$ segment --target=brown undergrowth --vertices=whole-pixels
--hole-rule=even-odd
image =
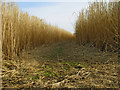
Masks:
[[[67,42],[63,42],[65,43],[60,43],[49,45],[44,45],[39,47],[34,50],[31,50],[23,55],[26,55],[20,59],[21,58],[19,58],[14,61],[9,61],[3,60],[3,71],[2,75],[3,81],[3,87],[6,88],[11,88],[9,87],[18,88],[34,88],[38,87],[41,88],[45,87],[56,88],[87,88],[85,87],[90,88],[92,87],[97,88],[118,88],[118,71],[117,54],[110,52],[102,52],[96,48],[87,46],[80,46],[75,43]]]

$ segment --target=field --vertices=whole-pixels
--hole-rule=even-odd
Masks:
[[[56,26],[51,25],[44,21],[44,20],[34,16],[30,16],[29,13],[20,11],[18,6],[13,3],[2,3],[1,9],[2,43],[2,87],[7,89],[12,88],[18,89],[29,88],[39,88],[37,89],[44,88],[119,88],[118,81],[119,75],[118,77],[119,64],[118,60],[119,46],[119,41],[120,39],[118,26],[119,24],[118,15],[119,17],[118,10],[118,1],[114,2],[94,2],[89,5],[88,9],[84,10],[84,8],[79,14],[79,16],[76,22],[75,33],[73,34],[67,31]]]

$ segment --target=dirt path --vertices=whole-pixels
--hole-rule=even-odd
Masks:
[[[62,88],[66,87],[67,88],[89,88],[93,87],[98,88],[118,88],[118,77],[117,70],[118,66],[117,59],[117,54],[108,52],[102,52],[95,48],[94,47],[84,46],[77,45],[76,43],[72,42],[63,42],[65,43],[60,43],[49,45],[44,45],[28,52],[27,51],[28,55],[24,54],[24,57],[26,64],[21,67],[27,67],[29,66],[33,68],[33,70],[26,70],[26,73],[24,73],[24,78],[28,76],[26,84],[19,86],[22,87],[30,87],[30,85],[34,87],[45,87]],[[29,79],[32,78],[33,78],[33,80]],[[29,85],[28,83],[29,81]]]

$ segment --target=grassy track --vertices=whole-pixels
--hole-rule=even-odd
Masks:
[[[108,52],[102,52],[97,49],[93,47],[85,46],[80,46],[73,42],[74,43],[69,42],[65,42],[63,43],[59,43],[48,45],[46,45],[39,47],[24,54],[23,59],[24,60],[20,60],[21,62],[22,67],[20,66],[18,62],[7,62],[3,61],[3,69],[4,73],[6,73],[3,77],[3,85],[4,87],[8,87],[10,86],[20,88],[24,87],[28,88],[39,87],[49,87],[60,88],[64,87],[73,88],[89,87],[104,88],[118,88],[117,69],[118,64],[117,61],[117,54]],[[9,68],[12,67],[14,68]]]

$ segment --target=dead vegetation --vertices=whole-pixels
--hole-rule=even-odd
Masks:
[[[107,50],[115,50],[118,45],[119,36],[118,33],[118,20],[117,15],[118,11],[117,7],[119,6],[117,2],[111,3],[113,2],[105,3],[94,2],[89,6],[88,10],[83,10],[80,14],[76,23],[76,39],[79,43],[77,45],[75,41],[71,41],[71,39],[75,39],[74,35],[64,30],[54,26],[52,26],[44,22],[43,20],[33,16],[29,16],[29,14],[24,12],[20,12],[18,7],[12,3],[2,3],[1,9],[2,11],[2,48],[3,54],[2,73],[3,87],[7,89],[10,88],[15,88],[19,89],[26,88],[46,88],[44,87],[51,88],[118,88],[118,61],[117,63],[118,58],[118,54],[115,52],[108,52]],[[106,50],[107,51],[101,51],[100,49]]]
[[[99,2],[96,0],[95,2],[91,3],[90,4],[88,8],[86,9],[81,10],[81,11],[79,15],[78,19],[76,23],[76,38],[78,43],[83,45],[86,44],[90,44],[101,49],[101,50],[105,50],[114,51],[118,49],[118,40],[120,39],[118,28],[118,6],[119,8],[118,4],[118,0],[113,1],[115,2],[110,1],[108,2],[103,0],[99,0],[101,1]]]
[[[14,87],[15,88],[41,88],[45,87],[50,88],[93,88],[91,87],[98,88],[118,88],[118,71],[117,54],[108,52],[102,52],[97,49],[93,47],[92,48],[88,46],[80,46],[75,43],[65,42],[67,43],[60,43],[54,44],[47,46],[48,45],[41,46],[35,50],[31,50],[28,52],[26,52],[30,54],[24,54],[23,60],[18,60],[21,58],[15,59],[19,61],[9,61],[3,60],[3,87],[6,88]],[[57,57],[52,57],[55,53],[59,53]],[[58,48],[62,48],[62,52],[58,52]],[[62,56],[61,55],[61,54],[66,54]],[[82,48],[83,50],[79,49]],[[92,53],[89,52],[93,51],[92,52]]]
[[[57,42],[59,41],[70,40],[73,36],[70,32],[66,31],[63,29],[58,28],[57,26],[53,26],[49,24],[48,24],[41,19],[38,18],[34,16],[28,16],[30,15],[26,12],[23,12],[19,10],[19,8],[15,5],[17,4],[11,3],[2,3],[1,6],[1,15],[2,33],[2,51],[4,55],[8,60],[11,59],[16,56],[20,56],[19,55],[22,51],[37,47],[38,46],[44,44]]]

